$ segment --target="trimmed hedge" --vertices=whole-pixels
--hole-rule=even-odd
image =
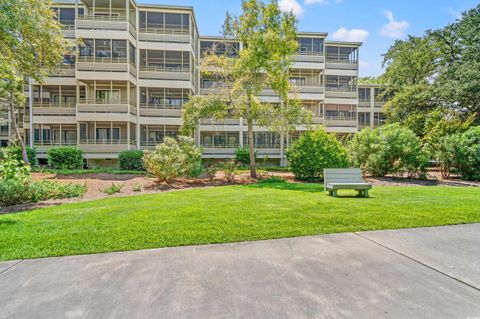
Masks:
[[[316,131],[307,132],[299,137],[287,151],[287,158],[291,169],[297,179],[305,181],[317,182],[323,180],[323,168],[344,168],[349,167],[347,154],[344,148],[334,135],[326,132],[324,127]]]
[[[79,148],[73,147],[56,147],[48,150],[47,154],[48,162],[49,166],[55,169],[82,169],[84,166],[83,156],[83,152]]]
[[[137,150],[126,150],[121,152],[120,152],[118,157],[120,169],[125,170],[136,170],[140,171],[144,169],[143,164],[143,155],[144,155],[143,151]]]

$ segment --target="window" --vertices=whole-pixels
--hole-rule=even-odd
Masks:
[[[60,23],[63,25],[74,25],[75,23],[75,9],[73,8],[60,8],[59,19]]]
[[[105,141],[112,139],[116,140],[120,139],[120,128],[96,128],[96,137],[97,141]]]
[[[112,43],[112,57],[117,58],[126,58],[127,56],[127,42],[124,40],[113,40]]]
[[[359,100],[362,101],[369,101],[370,99],[370,88],[360,88],[358,89],[359,95]]]
[[[83,45],[80,46],[80,56],[93,57],[94,47],[94,40],[92,39],[84,39],[83,41]]]
[[[111,40],[100,39],[96,39],[95,42],[95,52],[96,52],[95,56],[97,57],[104,58],[111,57]]]
[[[363,127],[366,126],[370,126],[370,113],[368,112],[359,112],[358,114],[358,118],[359,126]]]
[[[120,90],[96,90],[96,99],[100,101],[98,102],[103,102],[110,101],[108,102],[116,101],[120,101]]]
[[[299,86],[305,86],[306,84],[306,78],[304,77],[290,77],[289,80],[290,83]]]
[[[298,38],[299,50],[300,54],[311,55],[319,55],[323,54],[323,39],[321,38]]]

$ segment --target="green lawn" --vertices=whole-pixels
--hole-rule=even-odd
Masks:
[[[333,198],[322,192],[322,186],[315,184],[267,183],[247,186],[230,186],[118,198],[71,204],[14,214],[0,216],[0,260],[129,250],[158,247],[243,241],[342,232],[480,222],[480,188],[434,187],[375,187],[371,192],[371,199],[353,198],[354,192],[339,193],[352,196]]]

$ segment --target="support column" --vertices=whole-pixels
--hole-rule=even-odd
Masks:
[[[29,78],[29,143],[31,148],[33,148],[33,87],[32,80],[33,79]],[[12,114],[11,114],[12,117],[16,115]],[[25,134],[24,135],[26,138]]]
[[[128,146],[128,150],[132,149],[131,148],[130,137],[130,121],[128,121],[127,124],[127,136]]]
[[[375,106],[375,98],[374,94],[375,92],[374,88],[370,88],[370,115],[369,113],[370,119],[370,127],[373,128],[374,128],[374,124]]]
[[[286,162],[284,156],[284,142],[285,136],[282,132],[280,135],[280,166],[282,166],[282,167],[286,166]]]

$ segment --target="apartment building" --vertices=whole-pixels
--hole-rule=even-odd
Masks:
[[[26,143],[36,147],[40,158],[45,158],[48,148],[73,144],[83,150],[89,166],[112,165],[121,150],[152,148],[167,136],[177,137],[180,128],[182,107],[190,95],[210,93],[219,83],[200,74],[201,53],[212,49],[219,54],[225,53],[226,48],[219,37],[199,37],[193,7],[137,4],[134,0],[63,0],[55,3],[54,7],[66,38],[80,40],[74,54],[65,57],[62,65],[41,84],[32,82],[26,84],[25,91],[28,102],[17,115]],[[326,32],[300,32],[298,36],[299,50],[291,71],[291,80],[295,87],[293,92],[314,115],[313,122],[340,136],[355,132],[360,128],[382,122],[380,104],[374,100],[378,88],[371,86],[357,86],[360,43],[328,41]],[[227,118],[221,121],[206,119],[201,122],[195,135],[196,143],[204,148],[204,158],[217,159],[233,156],[236,148],[247,144],[246,125],[242,119]],[[298,133],[287,137],[271,132],[265,127],[255,126],[255,146],[260,157],[277,160],[284,155],[280,153],[304,128],[299,127]],[[12,131],[7,117],[0,127],[0,138],[4,144]],[[267,103],[279,103],[278,96],[271,90],[264,90],[260,98]],[[241,43],[232,43],[236,48],[241,49]]]

